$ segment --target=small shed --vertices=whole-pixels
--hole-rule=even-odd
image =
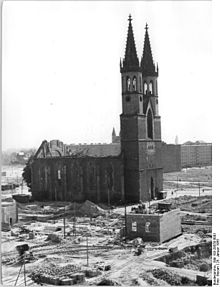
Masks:
[[[182,234],[181,227],[180,209],[176,209],[162,213],[146,214],[133,214],[131,213],[127,214],[127,238],[132,239],[139,237],[141,237],[144,241],[163,242]]]
[[[2,201],[1,206],[2,204],[2,210],[1,208],[2,215],[1,219],[2,223],[2,225],[6,225],[11,226],[18,221],[18,211],[17,204],[15,200],[11,199],[10,201]]]

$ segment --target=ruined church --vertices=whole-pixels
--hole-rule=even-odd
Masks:
[[[31,166],[31,187],[32,195],[35,200],[54,200],[79,201],[90,200],[94,202],[105,202],[111,204],[119,204],[125,202],[131,202],[148,201],[152,199],[157,198],[163,187],[162,147],[161,134],[161,120],[158,107],[158,79],[159,71],[153,60],[147,24],[146,26],[144,42],[143,52],[140,62],[137,54],[134,37],[131,16],[129,16],[128,22],[128,31],[124,60],[120,61],[122,112],[120,116],[120,138],[113,134],[115,142],[110,144],[98,145],[66,145],[56,139],[49,142],[44,140],[34,156]]]

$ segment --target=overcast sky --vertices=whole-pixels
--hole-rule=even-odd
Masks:
[[[200,140],[212,141],[211,129],[212,119],[210,106],[210,91],[212,83],[211,62],[211,2],[173,2],[112,2],[94,2],[74,1],[62,2],[12,1],[3,3],[3,89],[2,104],[3,108],[2,121],[2,149],[38,147],[43,140],[59,139],[66,143],[102,143],[111,141],[111,133],[114,126],[118,134],[120,129],[121,97],[121,81],[119,62],[124,55],[127,33],[129,12],[131,13],[137,51],[140,59],[142,53],[146,21],[148,26],[154,60],[159,66],[158,90],[159,94],[159,109],[162,125],[162,140],[173,144],[177,134],[180,142]]]

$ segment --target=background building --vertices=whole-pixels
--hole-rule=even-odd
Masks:
[[[191,142],[187,142],[182,145],[181,146],[181,166],[183,167],[187,167],[206,166],[211,166],[212,164],[212,144],[198,141],[194,142],[196,143]]]

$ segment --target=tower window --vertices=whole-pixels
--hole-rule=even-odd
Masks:
[[[154,82],[150,81],[149,88],[151,94],[153,94],[153,83]]]
[[[142,92],[142,84],[141,77],[139,77],[139,91]]]
[[[144,94],[147,94],[148,87],[146,82],[144,82]]]
[[[126,98],[126,102],[129,102],[131,98],[129,97],[131,96],[126,96],[125,100]]]
[[[132,85],[133,91],[136,91],[137,89],[137,81],[135,76],[134,75]]]
[[[142,103],[142,97],[140,95],[140,100]]]
[[[59,169],[57,172],[57,176],[58,180],[61,180],[61,171]]]
[[[148,138],[153,139],[153,124],[152,113],[150,109],[149,110],[147,116],[147,130]]]
[[[128,76],[126,81],[127,85],[127,91],[130,91],[131,81],[129,77]]]

